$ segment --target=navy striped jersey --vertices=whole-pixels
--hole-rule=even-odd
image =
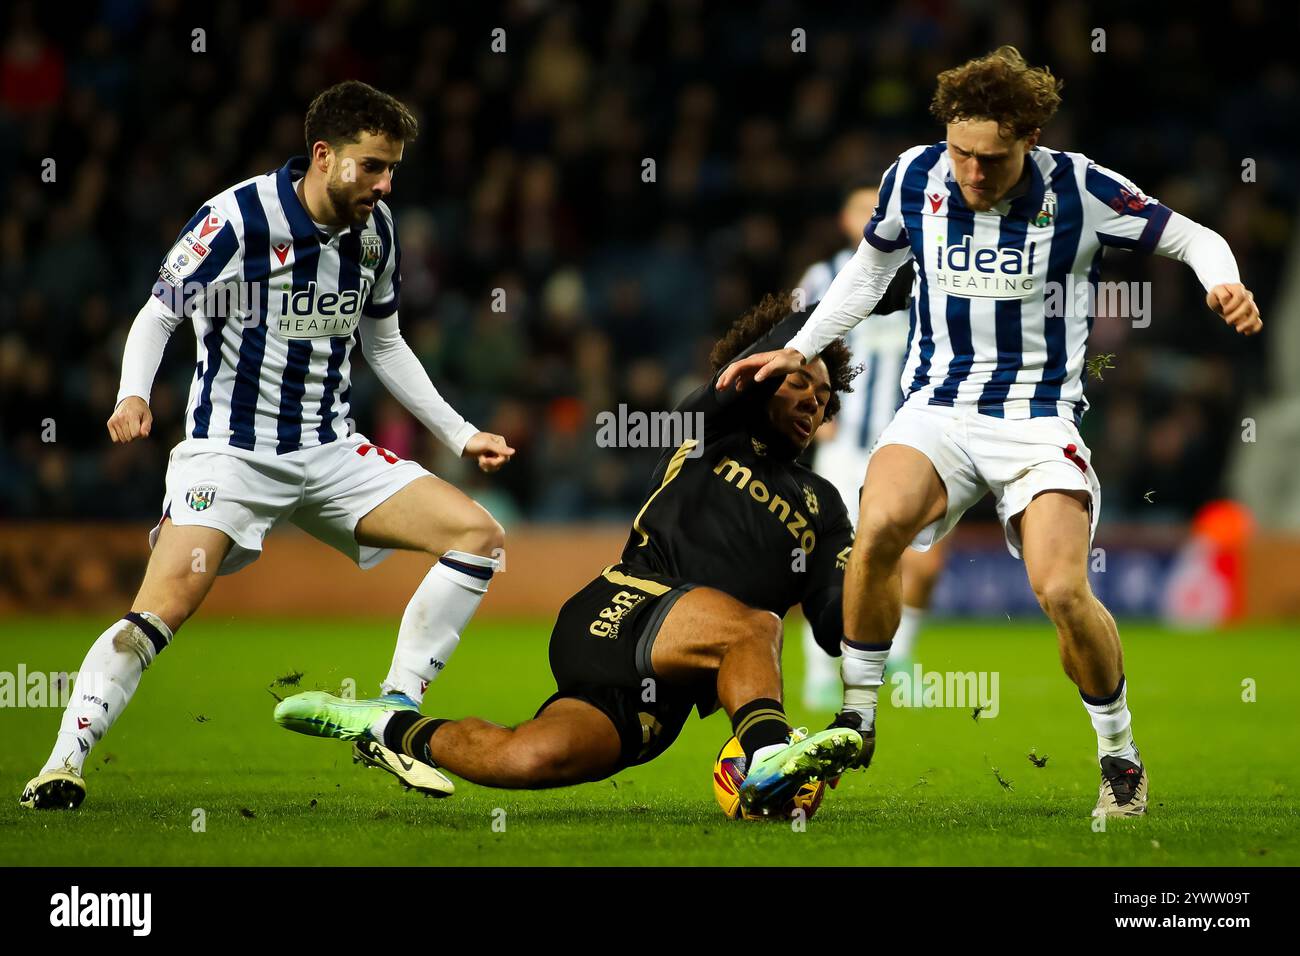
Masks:
[[[351,347],[359,340],[361,319],[391,317],[398,308],[400,253],[391,211],[378,201],[365,224],[329,233],[317,228],[297,196],[295,185],[306,173],[308,158],[295,157],[278,170],[246,180],[212,197],[189,221],[163,263],[153,293],[176,317],[190,316],[199,345],[186,419],[186,437],[218,440],[249,451],[282,454],[332,441],[348,434]]]
[[[859,372],[852,381],[852,391],[841,396],[841,404],[832,437],[818,441],[816,454],[819,473],[821,460],[830,455],[851,452],[855,459],[866,455],[903,400],[901,384],[908,348],[908,305],[912,281],[911,269],[902,267],[891,283],[884,297],[876,304],[869,318],[856,325],[843,336]],[[806,301],[817,302],[824,296],[836,274],[852,259],[855,249],[848,248],[808,268],[797,286],[805,292]]]
[[[940,406],[975,405],[980,413],[1013,419],[1056,415],[1079,422],[1086,407],[1082,380],[1086,342],[1092,326],[1095,289],[1106,247],[1154,252],[1172,212],[1121,175],[1097,165],[1082,154],[1035,147],[1027,155],[1028,177],[1019,193],[984,212],[971,211],[954,179],[945,141],[906,150],[884,175],[878,207],[863,236],[875,251],[913,262],[914,276],[907,360],[902,380],[907,402]]]

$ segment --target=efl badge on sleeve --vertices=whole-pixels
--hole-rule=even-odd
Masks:
[[[207,510],[214,502],[217,489],[214,484],[200,484],[191,487],[186,493],[186,502],[193,511],[200,512]]]
[[[378,234],[373,232],[365,232],[360,236],[361,250],[360,263],[363,268],[374,269],[378,267],[382,257],[382,243]]]
[[[1044,195],[1043,202],[1043,208],[1039,211],[1034,219],[1034,225],[1038,227],[1045,227],[1051,225],[1056,215],[1057,209],[1057,198],[1055,193],[1050,190],[1046,190]]]

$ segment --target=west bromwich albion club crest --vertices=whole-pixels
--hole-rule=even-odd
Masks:
[[[1051,224],[1055,217],[1057,209],[1057,199],[1055,193],[1050,190],[1046,190],[1044,195],[1043,204],[1043,208],[1039,211],[1034,219],[1034,225],[1038,227],[1045,227]]]
[[[361,250],[360,263],[363,268],[375,269],[379,264],[382,256],[382,241],[376,232],[364,232],[361,237]]]
[[[202,484],[191,487],[186,494],[186,502],[193,511],[200,512],[210,507],[214,500],[217,490],[215,484]]]

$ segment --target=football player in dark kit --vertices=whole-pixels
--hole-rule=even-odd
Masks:
[[[738,357],[784,344],[806,317],[789,313],[789,300],[770,296],[730,328],[711,353],[714,379],[696,390],[674,411],[702,418],[704,432],[665,452],[654,473],[648,497],[636,516],[620,563],[610,566],[562,606],[550,639],[550,664],[559,688],[530,720],[510,729],[475,717],[452,720],[428,717],[385,699],[347,701],[318,691],[283,700],[274,713],[281,726],[307,734],[355,740],[360,751],[377,744],[482,785],[509,788],[555,787],[596,780],[657,757],[673,743],[694,707],[703,717],[720,706],[728,713],[750,769],[740,793],[746,813],[773,814],[808,780],[833,778],[864,755],[864,742],[857,730],[837,726],[805,738],[793,732],[783,710],[781,670],[782,616],[800,603],[821,645],[836,655],[842,638],[842,580],[854,534],[841,498],[830,483],[796,461],[822,423],[832,418],[853,376],[848,349],[839,341],[797,371],[737,392],[716,390],[717,374]]]

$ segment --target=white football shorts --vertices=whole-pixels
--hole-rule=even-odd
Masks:
[[[286,519],[355,561],[363,570],[379,564],[392,550],[361,546],[355,539],[355,526],[362,517],[416,479],[431,473],[415,462],[403,459],[370,443],[362,434],[280,455],[250,452],[217,440],[185,439],[172,450],[167,468],[163,516],[179,526],[196,525],[222,530],[233,542],[217,573],[225,575],[239,570],[259,558],[268,531]],[[148,535],[151,549],[156,543],[162,520]]]
[[[1011,521],[1041,492],[1057,490],[1086,492],[1090,499],[1091,536],[1095,534],[1101,505],[1101,488],[1088,451],[1072,421],[1055,416],[1024,419],[1004,419],[978,413],[974,406],[903,405],[881,435],[872,452],[888,444],[901,444],[917,449],[930,460],[947,489],[948,505],[945,516],[923,529],[913,541],[911,547],[922,552],[951,531],[963,514],[989,491],[993,494],[1009,551],[1014,557],[1021,558],[1020,541]]]

